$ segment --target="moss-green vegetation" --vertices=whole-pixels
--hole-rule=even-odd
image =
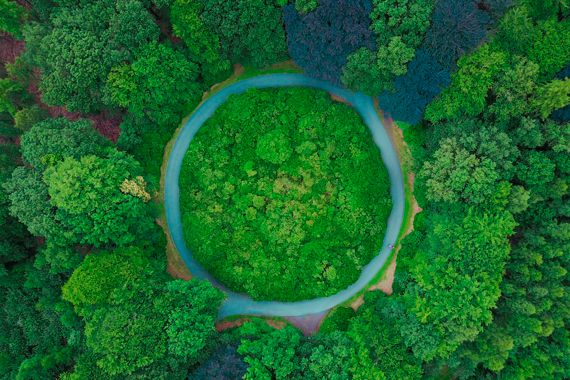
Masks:
[[[181,207],[186,239],[189,247],[196,257],[215,277],[234,290],[246,293],[257,299],[297,300],[333,294],[354,282],[363,266],[369,262],[381,246],[387,218],[391,209],[388,178],[379,153],[360,117],[347,105],[333,102],[326,93],[305,89],[281,89],[277,90],[256,90],[230,98],[202,128],[191,143],[184,162],[181,177]]]

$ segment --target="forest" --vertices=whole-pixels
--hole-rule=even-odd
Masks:
[[[570,2],[559,0],[0,0],[0,379],[374,379],[570,379],[570,201]],[[401,161],[418,205],[409,233],[397,241],[397,265],[390,295],[378,290],[365,292],[358,308],[345,303],[330,310],[317,331],[307,335],[283,319],[246,316],[220,321],[217,315],[227,295],[209,283],[173,272],[171,246],[164,217],[162,180],[170,143],[183,121],[205,99],[231,81],[268,72],[292,71],[372,96],[395,140],[401,135]],[[198,133],[186,156],[181,182],[187,240],[215,277],[258,299],[297,300],[332,294],[353,282],[381,244],[390,202],[386,172],[368,131],[352,108],[319,91],[293,88],[252,91],[229,99]],[[311,227],[290,208],[313,206],[316,214],[331,205],[342,212],[326,214]],[[301,256],[315,272],[293,272]],[[243,270],[244,249],[257,253]],[[267,185],[279,178],[287,193]],[[221,247],[229,257],[217,258]]]

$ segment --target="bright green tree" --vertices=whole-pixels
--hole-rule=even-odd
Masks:
[[[143,197],[126,193],[121,190],[122,183],[141,174],[139,164],[124,153],[110,152],[108,157],[102,158],[92,155],[84,156],[79,159],[68,157],[54,166],[48,167],[44,174],[44,180],[47,185],[51,205],[57,208],[57,217],[67,230],[66,236],[70,241],[99,247],[111,244],[122,246],[128,245],[144,239],[152,228],[153,222],[148,205]]]
[[[197,83],[198,67],[186,59],[183,54],[163,44],[148,44],[142,48],[138,54],[138,59],[130,65],[115,66],[109,75],[108,82],[111,100],[117,105],[127,108],[130,113],[137,118],[147,117],[158,124],[176,125],[189,105],[194,105],[199,101],[201,94],[201,86]]]
[[[566,78],[565,80],[554,80],[538,88],[535,97],[532,102],[532,104],[543,119],[547,118],[553,111],[564,107],[570,105],[570,79]]]
[[[201,15],[204,10],[203,3],[199,1],[187,0],[175,0],[170,10],[170,18],[175,35],[181,38],[185,43],[192,61],[200,64],[200,68],[201,74],[206,84],[212,84],[218,82],[228,75],[231,69],[230,64],[227,58],[222,56],[220,45],[219,37],[216,33],[212,33],[201,19]]]

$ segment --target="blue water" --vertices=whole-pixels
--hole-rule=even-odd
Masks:
[[[367,285],[384,265],[390,254],[389,244],[395,244],[402,224],[404,211],[404,190],[402,174],[397,154],[375,110],[372,98],[360,93],[355,93],[300,74],[266,74],[239,81],[224,88],[210,97],[199,106],[182,128],[174,144],[168,161],[165,179],[165,204],[167,223],[173,241],[189,270],[195,278],[208,280],[227,294],[227,299],[220,308],[219,317],[223,318],[234,315],[301,316],[325,311],[349,299]],[[383,247],[378,254],[363,270],[358,280],[347,288],[331,296],[295,302],[255,301],[244,295],[230,291],[213,278],[193,257],[184,240],[179,203],[179,176],[184,156],[191,141],[198,130],[215,111],[230,95],[242,93],[252,88],[293,87],[309,87],[324,90],[348,101],[360,115],[370,130],[375,143],[379,147],[381,155],[390,177],[393,206],[388,222]]]

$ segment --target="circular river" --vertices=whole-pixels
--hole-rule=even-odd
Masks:
[[[165,190],[164,197],[167,225],[174,244],[194,278],[207,280],[225,292],[227,296],[219,311],[219,318],[238,315],[281,316],[301,316],[320,313],[348,300],[369,284],[385,264],[391,253],[390,245],[396,244],[403,220],[405,198],[403,180],[399,159],[395,149],[375,109],[373,99],[361,93],[352,92],[301,74],[282,73],[261,75],[238,81],[218,91],[201,103],[181,129],[174,143],[168,159],[165,177]],[[393,206],[388,220],[382,248],[378,253],[363,269],[358,280],[347,288],[333,295],[325,297],[293,302],[263,301],[256,301],[245,295],[233,292],[222,285],[205,270],[195,259],[185,244],[181,219],[179,190],[179,178],[183,160],[190,143],[198,130],[231,95],[242,93],[251,88],[270,88],[274,87],[306,87],[324,90],[348,102],[358,113],[369,129],[375,143],[378,147],[383,161],[389,175],[391,184],[390,189]]]

